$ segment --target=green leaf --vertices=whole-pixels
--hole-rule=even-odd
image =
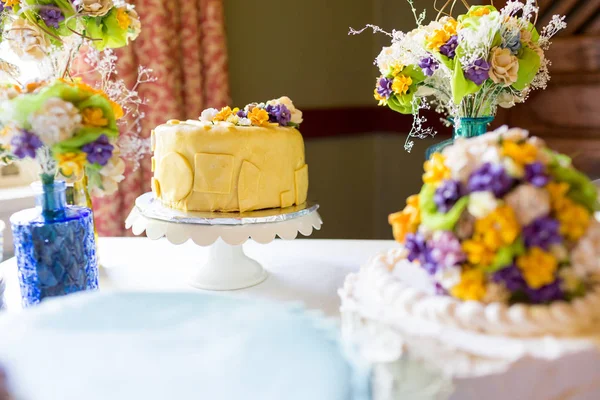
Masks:
[[[465,196],[458,200],[456,204],[446,213],[441,213],[437,211],[437,207],[434,200],[435,187],[425,183],[419,195],[419,204],[421,216],[421,223],[431,230],[439,230],[452,231],[468,204],[469,198]]]
[[[596,187],[588,177],[582,173],[571,167],[565,167],[555,162],[550,165],[550,172],[553,178],[560,182],[565,182],[569,184],[570,188],[567,196],[574,201],[584,206],[591,213],[600,210],[600,206],[598,202],[598,192]]]
[[[511,86],[518,90],[522,90],[529,86],[535,77],[539,70],[541,65],[541,60],[539,55],[532,49],[525,47],[519,53],[519,59],[518,57],[519,64],[518,77],[516,82]]]
[[[118,7],[113,7],[109,13],[102,18],[88,18],[84,20],[84,25],[88,36],[94,39],[93,44],[96,49],[101,50],[108,48],[118,48],[126,46],[128,42],[127,35],[127,29],[123,29],[119,26],[117,18],[118,11]]]
[[[53,154],[58,154],[72,152],[80,152],[82,147],[87,144],[96,141],[102,134],[106,134],[109,138],[118,136],[118,131],[115,131],[104,128],[90,127],[85,127],[80,129],[74,137],[55,144],[52,148]]]
[[[502,247],[498,250],[494,259],[491,265],[484,268],[487,273],[493,273],[502,269],[512,264],[515,258],[525,253],[525,248],[523,240],[520,236],[513,244],[506,246]]]
[[[473,94],[479,91],[481,87],[465,77],[461,62],[458,60],[459,56],[457,51],[457,53],[451,84],[453,100],[454,104],[460,104],[463,98],[471,94]]]

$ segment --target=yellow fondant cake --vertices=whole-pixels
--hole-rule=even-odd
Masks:
[[[303,137],[296,128],[301,121],[301,114],[286,97],[263,104],[248,105],[244,110],[225,108],[219,111],[214,109],[205,110],[199,120],[178,121],[172,120],[156,128],[152,133],[152,149],[154,153],[152,164],[154,175],[151,186],[155,195],[166,206],[187,211],[248,211],[269,208],[287,207],[304,203],[307,197],[308,183],[308,167],[305,162]]]

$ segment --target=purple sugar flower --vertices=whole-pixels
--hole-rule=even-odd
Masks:
[[[440,53],[451,59],[455,57],[456,53],[456,49],[458,46],[458,37],[459,36],[455,35],[448,40],[448,42],[440,47]]]
[[[247,118],[247,114],[249,114],[244,110],[242,109],[237,112],[237,116],[240,118]]]
[[[525,180],[531,184],[538,187],[543,187],[547,185],[550,179],[546,169],[545,165],[540,162],[536,162],[525,165]]]
[[[108,138],[104,133],[95,141],[87,144],[82,147],[83,152],[87,153],[87,158],[88,162],[98,164],[102,166],[106,165],[112,156],[114,146],[109,142]]]
[[[538,247],[545,250],[549,250],[550,246],[562,242],[562,238],[559,233],[559,222],[556,220],[549,217],[542,217],[535,220],[524,228],[522,232],[525,244],[529,248],[534,247]]]
[[[524,290],[528,287],[524,279],[520,270],[516,265],[513,264],[495,272],[492,276],[492,279],[495,283],[502,284],[511,292],[515,292]]]
[[[376,88],[377,92],[382,98],[388,99],[391,95],[393,93],[392,86],[393,80],[389,78],[383,77],[382,77],[378,80],[377,89]]]
[[[552,283],[548,285],[542,287],[538,289],[527,288],[526,292],[531,302],[537,304],[541,304],[564,299],[564,293],[561,287],[561,279],[559,278]]]
[[[436,190],[434,196],[434,201],[437,206],[437,210],[443,213],[447,213],[463,195],[464,192],[461,184],[459,181],[451,180],[445,180]]]
[[[13,150],[14,155],[21,159],[28,158],[35,158],[36,154],[36,150],[43,146],[43,144],[39,137],[33,133],[26,130],[21,130],[21,134],[13,137],[11,141],[11,145]]]
[[[421,267],[425,269],[429,274],[433,275],[437,271],[438,265],[433,258],[431,251],[422,234],[417,233],[415,234],[407,234],[405,241],[405,247],[409,253],[407,258],[410,262],[419,261]]]
[[[275,105],[267,105],[265,109],[269,115],[269,121],[279,123],[280,126],[287,126],[291,119],[291,113],[287,107],[283,104],[279,104]]]
[[[482,59],[477,59],[472,65],[467,68],[464,72],[465,77],[478,85],[482,85],[489,77],[489,72],[490,66],[486,60]]]
[[[498,164],[486,163],[471,174],[468,181],[467,188],[469,192],[486,191],[492,191],[497,198],[501,198],[510,191],[515,181],[510,177],[502,166]]]
[[[430,256],[430,260],[436,265],[440,267],[451,267],[463,263],[466,259],[466,255],[462,249],[461,243],[452,232],[444,231],[435,234],[433,238],[428,245]]]
[[[427,76],[432,76],[437,69],[439,68],[439,64],[438,63],[433,57],[429,56],[420,60],[418,64],[421,69],[422,69],[424,74]],[[390,83],[390,91],[391,89],[391,81]]]
[[[41,9],[39,14],[41,18],[45,23],[48,27],[52,27],[58,30],[59,26],[59,23],[63,21],[65,17],[61,10],[57,6],[53,5],[44,5]]]

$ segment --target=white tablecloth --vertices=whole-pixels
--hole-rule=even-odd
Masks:
[[[299,239],[291,241],[277,240],[264,246],[250,241],[244,247],[247,255],[259,261],[269,272],[268,279],[257,286],[233,292],[253,297],[273,299],[279,301],[301,301],[309,308],[322,310],[329,316],[339,316],[339,299],[336,293],[348,273],[355,271],[375,253],[395,246],[393,241],[341,240],[323,240]],[[191,242],[176,246],[163,239],[154,241],[142,237],[138,238],[100,238],[99,249],[101,267],[100,280],[101,290],[133,291],[196,291],[187,282],[195,268],[203,264],[208,254],[208,248],[200,247]],[[0,265],[0,271],[7,283],[5,301],[9,311],[20,309],[20,297],[16,273],[16,259],[10,259]]]

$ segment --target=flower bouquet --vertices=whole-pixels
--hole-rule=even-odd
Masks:
[[[405,258],[423,268],[433,280],[439,294],[452,296],[459,299],[485,302],[546,303],[557,300],[569,301],[584,295],[600,276],[600,225],[592,215],[598,208],[596,187],[587,177],[573,168],[569,158],[549,150],[539,138],[531,137],[523,130],[502,128],[495,132],[471,139],[459,138],[441,153],[435,153],[425,164],[424,184],[419,195],[409,197],[405,210],[389,216],[396,240],[403,244]]]
[[[407,33],[395,31],[388,33],[375,26],[370,25],[359,31],[351,29],[350,34],[358,34],[368,28],[385,33],[392,38],[391,46],[383,48],[375,62],[382,74],[377,79],[374,95],[379,104],[401,113],[415,115],[413,127],[405,143],[405,150],[410,151],[413,145],[412,137],[422,138],[436,134],[431,128],[424,128],[425,117],[419,116],[419,111],[434,106],[436,111],[448,116],[447,121],[454,124],[456,136],[470,137],[486,133],[488,123],[492,121],[498,106],[509,107],[524,101],[532,90],[545,88],[549,79],[548,67],[550,63],[545,56],[552,36],[565,27],[564,17],[554,16],[548,25],[539,34],[534,25],[539,11],[534,0],[509,0],[503,9],[498,10],[493,6],[471,6],[466,13],[455,18],[441,10],[435,20],[424,26],[425,13],[417,14],[412,0],[408,0],[414,14],[418,27]]]

